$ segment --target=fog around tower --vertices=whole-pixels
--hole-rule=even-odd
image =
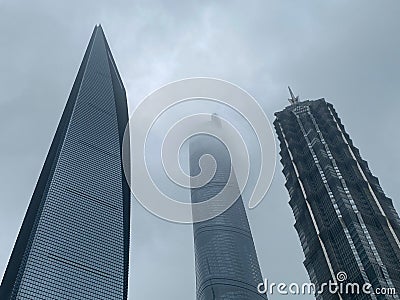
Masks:
[[[398,112],[400,107],[398,92],[400,62],[398,56],[400,41],[398,37],[400,3],[390,0],[386,4],[361,1],[311,1],[297,5],[290,1],[228,1],[79,1],[57,2],[40,0],[36,2],[0,0],[0,89],[2,93],[0,100],[0,278],[4,271],[38,177],[95,23],[102,24],[126,88],[131,112],[147,94],[171,81],[194,76],[216,77],[233,82],[246,90],[259,101],[272,122],[274,113],[288,105],[287,85],[291,86],[300,99],[315,99],[323,97],[334,105],[348,132],[372,171],[379,179],[386,194],[393,199],[395,207],[400,211],[399,176]],[[133,199],[132,206],[131,253],[129,299],[165,299],[186,300],[195,298],[195,283],[192,226],[170,223],[153,216]],[[257,208],[247,211],[263,276],[275,282],[309,282],[303,263],[304,258],[295,228],[281,167],[278,161],[272,186],[263,202]],[[224,108],[211,109],[223,116]],[[283,295],[272,295],[270,299],[283,299]],[[297,298],[308,299],[306,295]]]

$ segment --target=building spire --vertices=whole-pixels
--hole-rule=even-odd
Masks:
[[[291,104],[294,104],[299,102],[299,96],[294,96],[294,94],[291,89],[289,85],[288,87],[290,95],[291,98],[288,99]]]

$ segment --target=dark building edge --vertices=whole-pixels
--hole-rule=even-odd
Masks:
[[[99,26],[100,31],[104,38],[106,47],[114,95],[120,143],[121,159],[126,160],[130,160],[129,119],[126,92],[121,77],[119,73],[114,59],[103,30],[101,26]],[[124,299],[128,299],[128,288],[129,266],[130,228],[131,192],[129,184],[130,178],[130,170],[128,169],[124,171],[124,165],[121,160],[122,190],[123,188],[123,206],[124,240]],[[130,167],[130,161],[127,161],[125,165]],[[126,140],[124,144],[123,142],[124,136]],[[127,135],[124,135],[126,129]]]

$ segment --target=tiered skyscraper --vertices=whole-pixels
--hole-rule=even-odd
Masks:
[[[129,236],[130,191],[123,173],[121,153],[122,137],[128,121],[127,102],[123,85],[101,27],[97,25],[93,32],[64,111],[35,189],[2,281],[0,292],[0,299],[127,299],[128,282]]]
[[[252,236],[242,199],[240,195],[235,203],[223,213],[211,219],[193,224],[195,258],[197,300],[244,300],[267,299],[268,296],[257,293],[257,285],[263,281]],[[200,157],[206,154],[211,154],[216,161],[217,169],[212,179],[204,186],[191,189],[191,195],[192,203],[197,203],[205,201],[217,195],[228,182],[231,164],[229,152],[221,142],[210,136],[201,135],[191,138],[189,150],[190,162],[190,173],[192,177],[200,173],[199,162]],[[236,182],[228,189],[227,197],[239,188]],[[217,208],[220,204],[213,202],[206,209],[212,210]]]
[[[316,299],[399,299],[400,287],[400,219],[395,210],[391,199],[386,196],[381,188],[377,178],[372,175],[365,160],[361,158],[360,153],[351,140],[332,105],[323,99],[312,101],[299,101],[292,94],[291,105],[276,114],[275,126],[280,142],[283,171],[286,178],[286,184],[290,197],[290,203],[296,220],[295,227],[299,235],[305,257],[304,263],[312,282],[318,285],[335,279],[338,272],[346,272],[348,278],[345,282],[364,284],[368,283],[372,285],[372,290],[384,288],[396,288],[397,295],[370,295],[363,293],[350,295],[345,293],[333,295],[326,291]]]

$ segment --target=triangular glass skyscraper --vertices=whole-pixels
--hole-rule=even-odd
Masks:
[[[130,192],[123,170],[121,150],[123,134],[128,121],[128,115],[126,94],[101,26],[96,26],[94,30],[64,111],[35,189],[2,281],[0,292],[0,299],[126,299],[128,279]]]

